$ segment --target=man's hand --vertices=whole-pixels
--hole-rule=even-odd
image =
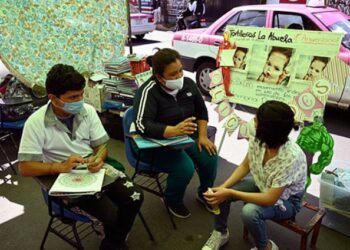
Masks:
[[[211,194],[207,192],[203,193],[204,197],[208,203],[208,204],[213,205],[218,205],[220,204],[227,199],[232,197],[232,194],[231,189],[220,187],[214,187],[216,188],[212,188],[213,193],[211,193]]]
[[[193,122],[197,119],[194,117],[190,117],[181,122],[175,126],[175,134],[179,136],[184,135],[190,135],[194,133],[197,129],[197,124]]]
[[[66,161],[61,164],[60,169],[56,172],[61,173],[65,173],[69,172],[75,167],[79,165],[84,163],[84,160],[82,156],[76,155],[71,155]]]
[[[198,139],[198,146],[200,153],[202,150],[202,148],[205,148],[209,154],[210,155],[215,155],[217,154],[217,150],[215,144],[211,141],[205,136],[200,136]]]
[[[95,160],[93,156],[91,156],[87,161],[88,166],[88,170],[92,173],[98,172],[102,167],[104,164],[103,160],[99,157],[98,156]]]

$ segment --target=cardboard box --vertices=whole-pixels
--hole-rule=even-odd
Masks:
[[[90,81],[88,81],[90,82],[86,85],[84,95],[84,101],[89,104],[93,106],[98,112],[102,112],[103,110],[103,105],[105,97],[105,85],[103,84],[98,84],[94,82]]]

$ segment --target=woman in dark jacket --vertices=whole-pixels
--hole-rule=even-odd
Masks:
[[[186,218],[190,216],[190,212],[183,203],[183,199],[185,190],[193,175],[196,167],[198,171],[200,181],[200,185],[197,191],[197,200],[203,203],[210,212],[212,208],[206,204],[202,194],[204,192],[213,185],[216,175],[217,163],[216,146],[208,139],[207,132],[208,113],[203,99],[195,83],[190,79],[183,76],[183,69],[178,51],[166,48],[158,51],[152,58],[152,62],[153,76],[145,83],[140,88],[137,92],[134,101],[135,116],[134,118],[136,130],[142,135],[148,137],[162,139],[176,136],[189,135],[197,142],[185,150],[178,150],[167,148],[159,148],[152,152],[144,152],[141,156],[142,161],[149,162],[153,161],[154,168],[168,173],[167,186],[165,193],[166,201],[172,214],[180,218]]]

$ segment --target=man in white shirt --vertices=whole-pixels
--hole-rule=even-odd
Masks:
[[[19,172],[24,176],[55,175],[61,173],[67,173],[80,164],[87,164],[89,172],[98,172],[103,166],[108,154],[106,144],[109,138],[96,112],[92,106],[85,104],[83,98],[85,83],[85,78],[70,65],[57,64],[51,68],[47,75],[46,84],[46,89],[50,102],[42,107],[30,116],[25,124],[19,150]],[[122,173],[100,197],[89,195],[83,196],[74,204],[101,221],[104,227],[105,236],[99,249],[127,249],[125,241],[143,201],[143,195],[141,190],[133,185],[130,179]]]

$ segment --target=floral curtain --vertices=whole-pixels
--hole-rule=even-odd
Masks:
[[[51,67],[58,63],[70,64],[81,72],[92,72],[103,69],[103,62],[113,60],[122,55],[128,27],[126,1],[122,0],[35,0],[0,0],[0,59],[17,78],[29,86],[36,84],[44,86],[46,74]]]

